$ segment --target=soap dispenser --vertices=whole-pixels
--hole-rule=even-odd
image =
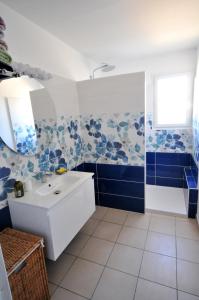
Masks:
[[[24,190],[23,183],[20,181],[15,181],[14,188],[15,197],[17,198],[25,196],[24,195]]]

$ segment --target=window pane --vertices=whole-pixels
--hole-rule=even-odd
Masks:
[[[187,125],[190,121],[191,94],[191,77],[187,74],[177,74],[179,75],[174,75],[167,77],[158,78],[156,84],[156,125],[161,126],[165,125],[166,126],[176,125],[177,126],[182,125]]]

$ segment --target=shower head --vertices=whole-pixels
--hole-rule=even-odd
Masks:
[[[104,72],[108,72],[112,71],[115,67],[116,66],[112,65],[106,63],[102,63],[101,66],[98,67],[93,70],[92,75],[91,77],[90,75],[90,79],[94,79],[94,75],[97,70],[102,70]]]
[[[113,70],[114,68],[115,70],[115,66],[113,65],[109,65],[107,64],[103,66],[102,71],[105,72],[109,72]]]

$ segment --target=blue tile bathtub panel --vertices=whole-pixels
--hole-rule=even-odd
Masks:
[[[190,189],[189,192],[189,204],[197,204],[198,198],[198,190],[194,189]]]
[[[99,193],[99,199],[100,205],[109,207],[114,208],[121,209],[129,211],[133,211],[141,213],[144,213],[144,199],[138,198],[129,197],[114,195]]]
[[[95,184],[95,196],[96,204],[100,205],[104,205],[108,201],[110,207],[142,212],[144,211],[144,167],[136,166],[130,166],[107,164],[84,163],[84,171],[89,172],[95,172],[95,178],[94,176]]]

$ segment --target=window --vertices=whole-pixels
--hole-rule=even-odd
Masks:
[[[156,77],[155,82],[155,113],[154,124],[156,128],[172,128],[187,127],[191,126],[192,114],[192,89],[193,79],[191,73],[182,73],[166,76],[160,76]]]

